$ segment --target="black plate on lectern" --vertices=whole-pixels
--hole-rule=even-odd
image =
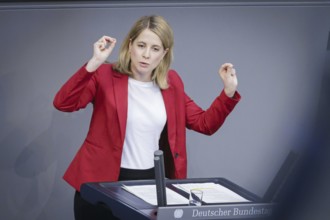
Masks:
[[[104,205],[111,208],[112,212],[121,219],[135,219],[133,220],[157,219],[157,213],[158,207],[150,204],[128,192],[122,188],[122,185],[150,185],[155,184],[155,180],[138,180],[136,181],[126,181],[110,182],[88,183],[83,184],[81,188],[81,194],[83,198],[92,203]],[[235,192],[246,199],[251,201],[251,203],[256,204],[260,203],[263,199],[228,180],[223,178],[196,178],[192,179],[174,180],[166,179],[166,186],[177,192],[187,198],[188,198],[188,194],[171,185],[173,184],[214,182],[221,185]],[[221,206],[232,205],[234,203],[221,203]],[[184,204],[179,206],[171,206],[174,207],[179,207],[184,208]],[[235,203],[235,205],[243,205],[243,203]],[[206,205],[220,205],[218,204],[203,204]],[[244,206],[250,203],[244,202]],[[200,218],[194,218],[195,220]],[[223,217],[218,219],[224,219]]]

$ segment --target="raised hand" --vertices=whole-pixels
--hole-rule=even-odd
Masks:
[[[233,64],[229,63],[226,63],[222,65],[219,70],[219,74],[224,84],[224,91],[228,97],[233,97],[237,88],[238,82],[236,74],[236,70],[233,68]]]
[[[112,52],[114,48],[116,43],[116,39],[108,36],[104,36],[94,43],[93,48],[93,56],[88,62],[86,66],[86,70],[89,72],[94,72],[101,64],[105,62]]]

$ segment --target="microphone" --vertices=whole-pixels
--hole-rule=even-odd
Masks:
[[[159,207],[167,205],[166,194],[165,171],[164,168],[164,160],[163,151],[159,150],[158,150],[154,152],[154,157],[155,175],[156,187],[157,199],[157,203]]]

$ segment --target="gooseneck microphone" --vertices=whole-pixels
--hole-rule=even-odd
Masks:
[[[167,202],[166,197],[166,188],[165,177],[164,160],[163,151],[159,150],[158,150],[154,152],[154,159],[155,173],[156,189],[157,197],[157,201],[158,207],[166,206]]]

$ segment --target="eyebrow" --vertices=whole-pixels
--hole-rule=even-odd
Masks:
[[[162,46],[157,44],[153,44],[152,47],[156,47],[154,46],[159,47],[161,48]],[[137,41],[137,43],[141,43],[146,44],[146,42],[142,41]]]

